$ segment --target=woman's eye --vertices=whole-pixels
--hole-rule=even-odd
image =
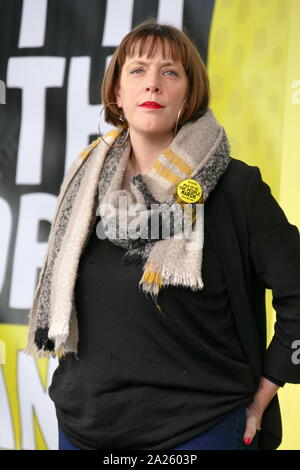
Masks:
[[[136,69],[130,72],[132,73],[132,74],[140,70],[143,70],[141,69]]]
[[[170,74],[170,76],[176,76],[177,74],[178,73],[174,71],[176,70],[167,70],[163,73]],[[135,69],[130,72],[130,73],[135,74],[140,74],[138,73],[143,72],[143,69]]]

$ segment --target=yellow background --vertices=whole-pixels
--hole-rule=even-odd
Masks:
[[[299,145],[300,115],[300,104],[293,104],[292,99],[293,92],[292,83],[296,80],[300,80],[300,0],[217,0],[215,7],[209,42],[208,70],[212,91],[212,99],[211,106],[217,118],[227,131],[232,149],[231,155],[249,164],[258,166],[266,183],[271,187],[272,193],[283,209],[290,222],[300,228],[300,216],[299,212],[300,190],[299,180],[300,170]],[[283,438],[278,450],[300,449],[299,425],[300,411],[300,386],[286,383],[284,387],[279,389],[278,395],[282,414]],[[267,290],[266,300],[267,306],[268,344],[274,333],[275,312],[271,304],[272,296],[271,290]]]

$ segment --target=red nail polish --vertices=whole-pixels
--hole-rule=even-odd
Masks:
[[[250,444],[252,439],[248,437],[243,439],[245,440],[244,441],[246,445],[249,445]]]

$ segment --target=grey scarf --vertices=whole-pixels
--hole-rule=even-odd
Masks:
[[[230,148],[224,128],[218,124],[210,109],[196,121],[185,124],[179,131],[168,148],[164,150],[146,173],[134,175],[130,170],[129,159],[131,147],[129,140],[125,147],[110,148],[99,138],[87,147],[73,163],[62,185],[48,243],[48,247],[29,317],[29,335],[25,353],[40,357],[61,356],[74,351],[76,358],[79,335],[76,308],[74,300],[74,290],[79,260],[95,222],[100,214],[97,230],[99,241],[106,236],[114,243],[125,248],[124,262],[143,263],[143,274],[139,284],[143,294],[151,293],[156,302],[159,291],[167,285],[184,286],[196,290],[204,288],[201,274],[204,237],[204,206],[207,199],[230,162]],[[124,132],[116,128],[103,137],[111,145],[120,143],[124,138]],[[191,184],[200,185],[202,196],[196,202],[193,191],[179,192],[182,183],[191,191]]]

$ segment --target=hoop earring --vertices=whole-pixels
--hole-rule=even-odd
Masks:
[[[115,147],[122,147],[125,143],[129,135],[129,127],[127,127],[127,132],[125,138],[121,143],[121,144],[116,145],[112,145],[107,142],[106,142],[101,133],[100,128],[100,120],[101,114],[105,108],[107,106],[111,104],[118,104],[115,102],[111,102],[106,104],[102,107],[102,108],[99,114],[98,123],[98,127],[99,135],[103,142],[105,143],[112,148]],[[124,114],[123,114],[120,116],[122,121],[125,122],[126,119],[125,118]]]
[[[184,105],[186,101],[186,99],[184,99],[183,105],[181,107],[178,113],[175,127],[175,135],[177,134],[177,130],[179,119],[180,114]]]

